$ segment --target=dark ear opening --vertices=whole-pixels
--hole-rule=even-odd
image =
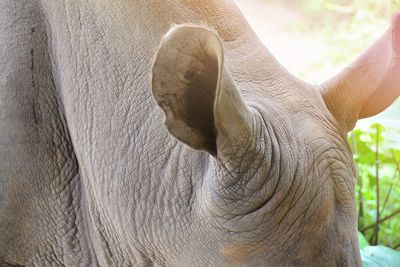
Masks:
[[[198,58],[202,60],[201,64],[205,69],[187,69],[187,73],[183,76],[188,82],[186,90],[182,104],[184,104],[184,111],[180,114],[185,124],[192,130],[197,132],[197,138],[202,139],[201,144],[202,147],[194,147],[200,149],[204,149],[212,154],[216,154],[216,131],[213,111],[214,109],[215,94],[218,86],[218,73],[219,75],[217,58],[211,56],[199,50]]]

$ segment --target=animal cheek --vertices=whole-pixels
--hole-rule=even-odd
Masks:
[[[241,244],[234,242],[230,243],[226,243],[220,246],[220,250],[221,254],[225,256],[228,260],[237,263],[241,263],[248,262],[248,261],[252,256],[258,252],[260,252],[262,248],[260,244],[254,243]]]
[[[335,202],[333,192],[326,193],[326,192],[325,190],[325,194],[322,200],[319,204],[319,207],[315,214],[311,217],[312,222],[310,225],[314,228],[319,228],[319,226],[325,225],[327,221],[329,221],[335,209]]]

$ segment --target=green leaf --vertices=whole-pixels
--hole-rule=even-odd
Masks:
[[[358,232],[358,237],[360,249],[364,249],[365,247],[369,246],[369,244],[367,240],[364,235],[360,232]]]

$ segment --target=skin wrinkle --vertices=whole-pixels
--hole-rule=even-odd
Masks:
[[[298,188],[296,188],[296,190],[293,194],[290,201],[289,200],[289,204],[287,209],[285,213],[282,217],[278,222],[278,226],[280,226],[282,223],[284,219],[291,209],[292,207],[293,200],[297,192]],[[294,174],[293,177],[296,177],[298,170],[298,168],[294,168],[296,169]],[[290,188],[293,188],[294,179],[292,179],[292,184],[291,182]],[[288,194],[287,196],[289,197],[290,195]]]
[[[8,144],[2,146],[4,152],[14,155],[14,162],[12,166],[7,164],[9,157],[5,157],[0,167],[0,171],[5,175],[2,180],[12,176],[15,184],[19,183],[25,187],[17,190],[18,194],[5,196],[21,206],[28,204],[28,209],[24,213],[26,218],[20,218],[16,220],[25,223],[34,218],[42,221],[28,228],[32,236],[25,238],[27,234],[26,230],[22,230],[7,242],[6,246],[0,245],[2,249],[8,246],[18,245],[18,251],[25,251],[24,246],[29,246],[38,235],[42,236],[37,241],[40,245],[26,254],[32,255],[28,262],[45,264],[46,260],[58,262],[70,262],[72,257],[79,258],[79,250],[86,248],[75,239],[77,233],[81,231],[81,225],[74,223],[79,221],[80,215],[79,207],[72,207],[68,205],[73,200],[79,199],[76,190],[76,180],[80,179],[76,172],[76,162],[67,144],[69,144],[68,136],[62,115],[56,116],[59,109],[58,96],[54,90],[54,83],[51,77],[46,48],[46,37],[43,29],[44,27],[40,11],[30,3],[21,1],[16,4],[10,13],[5,2],[5,14],[14,15],[21,11],[21,15],[15,15],[15,25],[19,31],[28,30],[24,23],[30,24],[29,31],[32,36],[28,42],[19,42],[19,51],[13,50],[20,56],[8,61],[18,67],[18,58],[24,55],[22,49],[30,47],[30,64],[30,74],[18,73],[22,82],[24,76],[33,78],[34,84],[30,81],[29,85],[20,84],[19,90],[15,90],[15,97],[9,102],[18,109],[20,105],[18,97],[24,91],[28,92],[33,91],[35,104],[45,112],[39,117],[38,111],[33,110],[33,120],[36,124],[35,128],[25,127],[23,119],[14,120],[13,125],[21,125],[19,132],[28,133],[32,128],[41,139],[34,138],[33,142],[27,139],[24,143],[8,143],[14,146],[15,150],[8,150]],[[40,186],[31,182],[35,181],[29,175],[40,177],[44,184]],[[24,153],[34,153],[34,158],[24,158],[19,148],[23,148]],[[17,235],[24,239],[24,245],[19,245],[14,242]],[[6,212],[9,221],[14,225],[20,225],[12,222],[15,218],[12,213]],[[19,165],[16,172],[10,172],[10,168],[15,164]],[[2,201],[1,214],[8,204]],[[3,92],[13,88],[14,84],[10,83]],[[13,257],[14,252],[11,248],[7,257]],[[27,122],[30,114],[21,114]],[[43,165],[44,171],[36,167],[38,163]],[[16,206],[12,209],[16,212],[20,209]],[[2,217],[0,226],[5,227]],[[71,254],[71,258],[63,256],[69,253]],[[3,121],[3,125],[7,127],[7,121]],[[18,70],[12,66],[9,70]],[[35,214],[29,220],[30,213]],[[32,30],[31,25],[35,25],[35,30]],[[14,35],[8,40],[15,40]],[[45,164],[53,161],[54,165]],[[6,232],[13,232],[10,227]],[[1,251],[0,255],[4,255],[4,250]],[[1,133],[7,133],[2,128]],[[19,110],[24,113],[24,108]],[[6,19],[8,15],[1,17]],[[24,172],[29,176],[23,176]],[[22,102],[24,107],[26,102]],[[23,168],[30,169],[24,171]],[[46,202],[42,203],[43,198]]]
[[[286,244],[289,246],[293,245],[294,239],[293,241],[292,237],[297,234],[298,235],[303,229],[300,227],[299,226],[295,227],[295,224],[299,224],[304,221],[305,221],[306,213],[307,212],[303,211],[293,220],[293,223],[289,224],[289,226],[287,232],[291,234],[286,238],[287,239],[282,240],[282,244]],[[291,229],[296,228],[298,229],[293,230]],[[305,207],[302,209],[306,209]],[[291,241],[293,242],[290,242]]]
[[[275,166],[277,166],[276,164],[275,155],[278,155],[278,164],[280,164],[282,163],[280,159],[280,153],[276,153],[275,150],[277,146],[271,146],[271,159],[268,161],[270,165],[269,166],[274,166],[273,162],[274,163],[275,161]],[[271,139],[271,141],[273,136],[275,138],[277,143],[279,143],[275,132],[272,126],[271,129],[271,130],[268,135]],[[278,179],[271,195],[272,196],[274,196],[276,192],[279,183],[279,179]],[[263,121],[265,126],[269,125],[265,120],[263,116],[261,114],[263,114],[259,111],[260,114]],[[275,177],[280,177],[280,175],[281,171],[280,170],[278,174],[274,174],[277,176]],[[268,170],[268,174],[270,173],[270,169],[268,166],[269,171]],[[269,144],[273,144],[272,140]],[[267,175],[266,179],[269,180]]]
[[[359,262],[356,239],[354,206],[352,200],[354,167],[344,135],[336,125],[336,119],[328,111],[322,95],[312,86],[302,83],[285,71],[262,45],[231,1],[194,1],[166,1],[40,1],[47,25],[51,58],[47,72],[52,72],[60,99],[53,110],[45,92],[37,96],[44,122],[48,122],[40,137],[52,153],[42,162],[53,162],[56,169],[36,170],[32,177],[55,175],[55,179],[45,187],[55,195],[42,209],[51,211],[39,221],[50,230],[37,229],[37,224],[32,224],[21,234],[26,235],[37,232],[50,238],[44,242],[34,235],[31,240],[40,245],[35,255],[26,247],[37,248],[31,243],[24,246],[27,259],[18,262],[40,265],[56,264],[74,265],[84,258],[84,265],[124,265],[207,266],[283,266],[336,265],[335,256],[342,265],[356,266]],[[171,25],[188,22],[197,25],[211,25],[223,40],[226,71],[232,78],[232,83],[224,81],[223,86],[237,87],[227,92],[239,94],[253,114],[253,118],[243,117],[239,127],[216,132],[227,137],[219,143],[223,160],[216,160],[205,152],[196,151],[174,139],[163,125],[164,116],[151,95],[151,70],[161,38]],[[199,51],[208,55],[207,40],[193,34],[201,43]],[[29,118],[40,122],[39,113],[29,105]],[[180,61],[165,63],[173,68],[179,67]],[[36,190],[33,194],[37,200],[42,198],[41,190]],[[196,71],[197,64],[188,64],[187,68]],[[29,48],[26,67],[31,66]],[[59,121],[50,119],[53,115],[62,117]],[[34,49],[33,57],[43,58]],[[51,83],[39,86],[45,90]],[[39,73],[34,83],[41,81]],[[46,205],[57,206],[48,210]],[[173,69],[166,76],[175,74]],[[54,222],[62,222],[61,228]]]
[[[278,204],[278,206],[279,206],[279,205]]]
[[[269,175],[270,171],[270,170],[269,166],[274,165],[273,164],[274,155],[277,153],[274,153],[274,147],[272,147],[271,154],[270,156],[271,160],[266,159],[264,162],[268,162],[269,164],[268,168],[267,166],[267,172],[265,180],[268,180]],[[277,186],[279,182],[280,181],[278,181],[271,195],[272,197],[275,194]],[[261,115],[261,117],[264,123],[264,125],[268,125],[265,122],[265,121]],[[269,202],[270,197],[269,197],[264,201],[265,204],[268,200]],[[270,137],[270,139],[272,138],[271,136],[273,135],[269,134],[268,134],[266,135]],[[272,144],[272,141],[270,141],[269,145],[270,144]],[[261,165],[261,162],[260,163]],[[279,178],[279,175],[278,176]]]
[[[336,150],[333,150],[337,155],[338,157],[337,158],[333,158],[333,160],[328,166],[329,169],[330,167],[330,173],[334,176],[337,170],[336,168],[334,169],[333,170],[332,165],[338,163],[336,162],[340,162],[340,159],[343,158],[343,153],[340,153],[339,155],[339,151],[335,149]],[[354,179],[351,184],[345,182],[344,184],[348,187],[346,191],[350,193],[354,191]],[[327,150],[326,152],[318,153],[322,159],[323,158],[325,157],[327,161],[328,160],[332,158],[324,155],[326,153],[332,153],[332,150]],[[351,162],[349,156],[347,156],[347,157],[349,161],[347,162]],[[334,181],[335,186],[338,184],[335,182],[336,178]],[[341,192],[344,190],[337,190]],[[342,177],[342,175],[337,176],[340,177]],[[344,170],[344,168],[341,169]],[[346,173],[346,172],[347,171],[343,172]],[[355,172],[354,175],[355,177]],[[354,173],[354,170],[353,171]]]
[[[238,192],[238,190],[234,188],[228,192],[227,196],[221,196],[218,196],[225,200],[231,198],[229,197],[228,196],[233,196],[231,195],[235,193],[233,192]],[[234,197],[233,199],[232,197],[233,204],[238,203],[238,200],[240,204],[242,201],[242,200],[249,203],[249,204],[252,202],[248,202],[248,200],[241,198]],[[248,191],[247,185],[245,185],[249,182],[247,182],[242,186],[240,187],[244,188],[242,187],[246,188],[246,191]],[[226,185],[220,185],[216,188],[218,188],[221,186],[223,187],[221,188],[226,188]],[[244,179],[233,178],[237,181],[243,180]],[[252,180],[253,175],[250,174],[250,176],[249,180]],[[249,197],[252,197],[253,195],[254,194],[250,193]],[[230,184],[228,188],[231,188],[231,186]],[[246,197],[246,193],[244,193],[245,198]],[[227,171],[226,167],[225,170]],[[227,205],[227,203],[224,204]],[[255,192],[256,193],[259,191]],[[229,203],[228,205],[230,205]]]

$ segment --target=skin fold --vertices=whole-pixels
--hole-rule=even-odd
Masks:
[[[287,72],[264,47],[232,1],[198,0],[145,1],[139,0],[52,0],[0,0],[0,266],[361,266],[357,237],[357,218],[354,195],[355,168],[346,135],[358,119],[376,114],[392,103],[400,93],[399,57],[400,21],[398,16],[380,40],[340,74],[320,86],[306,84]],[[377,95],[382,96],[381,101],[374,101]]]

